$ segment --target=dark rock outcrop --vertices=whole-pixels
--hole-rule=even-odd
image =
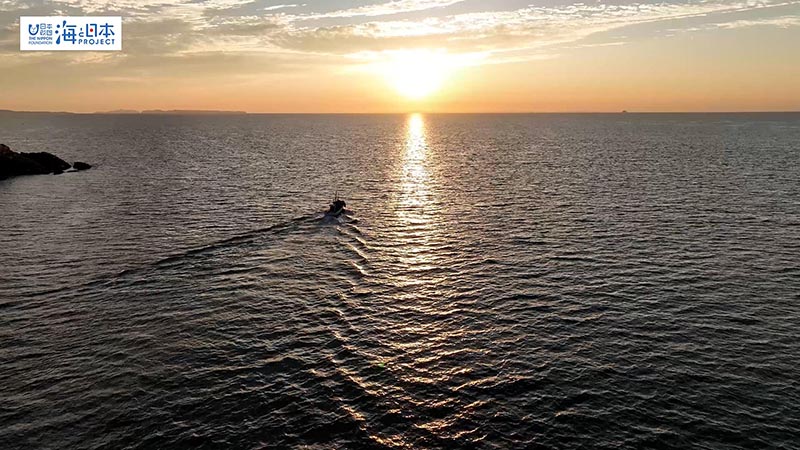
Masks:
[[[0,179],[20,175],[48,174],[50,173],[59,174],[70,168],[70,164],[61,159],[56,156],[46,152],[35,152],[31,153],[17,152],[12,151],[8,146],[0,143]]]
[[[70,164],[50,153],[45,152],[25,153],[21,152],[18,154],[32,160],[45,169],[45,173],[62,172],[70,168]]]
[[[83,170],[87,170],[91,168],[92,167],[90,164],[83,162],[76,161],[73,165],[72,167],[76,170],[80,171]]]

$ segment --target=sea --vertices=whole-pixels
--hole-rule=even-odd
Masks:
[[[0,141],[19,151],[48,151],[68,160],[92,163],[90,171],[0,180],[0,447],[6,449],[795,449],[800,448],[800,114],[647,114],[135,115],[0,113]],[[336,194],[347,202],[347,213],[336,219],[323,214]]]

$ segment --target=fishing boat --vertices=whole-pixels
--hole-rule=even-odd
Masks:
[[[338,192],[334,199],[330,204],[329,210],[325,214],[326,216],[331,217],[337,217],[341,215],[344,211],[346,204],[346,202],[338,197]]]

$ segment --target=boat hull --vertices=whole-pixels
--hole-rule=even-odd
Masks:
[[[329,211],[325,213],[325,216],[328,217],[337,217],[341,216],[344,212],[344,208],[341,208],[335,211]]]

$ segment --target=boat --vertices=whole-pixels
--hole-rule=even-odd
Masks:
[[[346,202],[338,197],[338,193],[334,196],[334,200],[330,204],[329,210],[325,214],[326,216],[331,217],[337,217],[341,215],[344,211],[346,204]]]

